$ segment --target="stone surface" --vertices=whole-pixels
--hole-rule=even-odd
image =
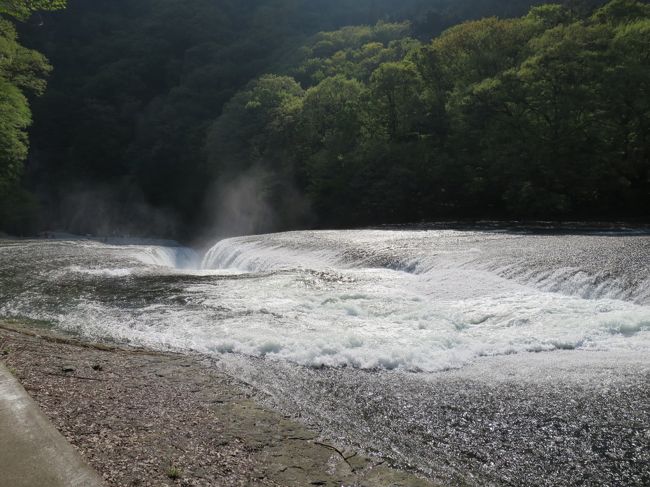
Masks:
[[[1,473],[0,484],[9,487],[98,487],[104,485],[98,475],[83,461],[81,457],[57,430],[6,367],[0,363],[0,463]]]
[[[313,430],[288,417],[261,405],[248,394],[242,384],[220,372],[210,360],[202,357],[158,353],[122,347],[109,348],[79,343],[38,330],[40,336],[14,322],[9,326],[0,320],[0,348],[8,349],[7,363],[14,368],[21,381],[57,427],[74,446],[79,449],[110,486],[152,486],[214,487],[241,486],[305,487],[309,485],[371,487],[427,487],[435,484],[419,475],[393,468],[381,458],[365,456],[359,452],[345,450]],[[61,373],[62,365],[72,365],[74,373]],[[174,468],[180,478],[171,478],[169,474]],[[46,482],[32,486],[59,487]],[[12,487],[22,487],[30,484],[6,484]]]

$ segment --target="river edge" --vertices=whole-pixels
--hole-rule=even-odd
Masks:
[[[391,467],[381,458],[371,458],[329,443],[312,430],[269,408],[261,406],[236,380],[211,366],[212,359],[202,357],[80,342],[47,330],[36,329],[18,321],[0,321],[0,358],[10,369],[56,427],[110,486],[309,486],[429,486],[434,484],[423,478]]]

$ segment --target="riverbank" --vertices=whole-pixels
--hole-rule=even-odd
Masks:
[[[51,487],[102,487],[103,483],[95,471],[86,464],[78,453],[45,416],[41,410],[4,364],[0,360],[0,464],[2,468],[1,483],[6,486],[21,487],[46,486]]]
[[[217,371],[210,358],[154,352],[138,349],[85,344],[42,330],[35,331],[16,322],[0,322],[0,358],[10,369],[62,434],[100,474],[108,486],[231,486],[248,485],[271,486],[339,485],[380,486],[426,486],[432,484],[409,473],[391,468],[381,459],[366,457],[354,451],[345,450],[320,438],[318,431],[309,430],[285,416],[261,406],[232,378]]]
[[[389,466],[383,459],[360,456],[355,445],[369,446],[392,464],[422,471],[440,485],[529,485],[534,486],[585,485],[647,485],[650,478],[650,402],[650,364],[643,353],[571,351],[484,357],[461,369],[428,374],[297,367],[277,361],[226,355],[219,360],[136,349],[78,343],[36,328],[17,328],[14,322],[0,327],[0,359],[5,361],[56,426],[111,486],[227,486],[234,485],[289,486],[327,485],[336,486],[418,486],[432,483]]]

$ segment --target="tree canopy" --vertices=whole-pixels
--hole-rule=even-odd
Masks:
[[[310,226],[346,226],[456,218],[646,218],[650,199],[649,144],[650,16],[648,2],[629,0],[567,0],[555,5],[532,1],[473,0],[395,1],[385,0],[195,0],[190,10],[182,0],[71,0],[66,11],[42,14],[42,22],[22,24],[20,31],[27,44],[48,56],[55,67],[45,96],[33,100],[35,122],[25,183],[45,204],[40,217],[51,224],[82,232],[93,232],[97,208],[110,208],[117,226],[146,206],[178,222],[183,232],[198,233],[242,181],[254,180],[255,200],[276,216],[252,231]],[[44,57],[17,44],[15,27],[3,19],[1,79],[0,179],[16,186],[27,151],[28,97],[41,93],[49,66]],[[23,20],[31,9],[59,7],[61,2],[9,2],[1,3],[0,10]],[[112,203],[73,205],[78,194]]]
[[[10,229],[27,214],[33,213],[35,206],[33,198],[18,185],[23,169],[23,163],[28,154],[28,139],[27,128],[32,124],[32,116],[27,96],[42,95],[45,89],[45,79],[51,68],[44,56],[36,51],[23,47],[19,42],[17,31],[14,25],[7,17],[25,21],[33,12],[40,10],[56,10],[65,6],[65,0],[1,0],[0,5],[0,224]]]
[[[8,15],[17,19],[24,20],[28,18],[33,13],[37,11],[50,11],[65,8],[67,0],[0,0],[0,14]]]

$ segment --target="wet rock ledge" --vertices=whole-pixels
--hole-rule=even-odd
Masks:
[[[373,486],[430,486],[429,481],[390,467],[380,459],[366,457],[353,451],[346,451],[320,438],[318,432],[310,431],[287,417],[257,405],[233,379],[218,372],[206,358],[81,343],[15,322],[0,321],[0,358],[13,372],[59,430],[98,472],[109,486]]]

